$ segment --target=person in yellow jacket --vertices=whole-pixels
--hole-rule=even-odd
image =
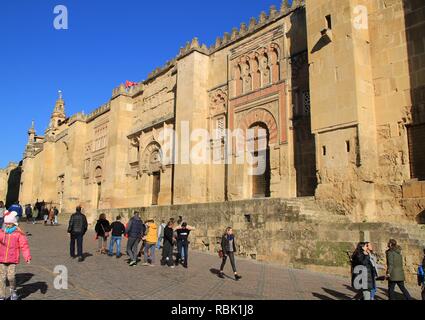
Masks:
[[[143,240],[145,240],[144,261],[144,266],[149,266],[147,265],[154,266],[155,264],[155,248],[157,244],[158,240],[158,226],[155,224],[153,219],[146,221],[146,234]],[[148,251],[150,254],[151,264],[148,263]]]

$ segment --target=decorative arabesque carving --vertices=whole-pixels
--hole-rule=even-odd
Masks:
[[[267,86],[280,80],[280,66],[279,62],[280,52],[280,47],[275,43],[271,43],[270,45],[261,47],[250,53],[243,56],[236,60],[233,69],[233,78],[236,82],[236,96]]]
[[[147,173],[149,176],[158,171],[165,172],[166,168],[162,160],[162,152],[161,148],[159,144],[154,142],[148,145],[145,149],[141,155],[140,164],[140,170],[142,174]]]
[[[210,116],[213,117],[217,115],[223,114],[226,113],[227,107],[228,95],[228,91],[227,86],[226,86],[213,91],[209,93],[210,105]]]

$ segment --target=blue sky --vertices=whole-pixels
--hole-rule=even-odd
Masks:
[[[88,113],[109,100],[113,88],[126,80],[135,81],[144,80],[148,73],[176,56],[181,46],[196,36],[200,42],[209,45],[215,42],[216,37],[249,20],[253,16],[257,18],[262,10],[268,11],[273,4],[280,8],[281,0],[221,0],[207,1],[193,0],[171,1],[152,1],[130,0],[125,1],[85,0],[3,0],[0,5],[0,102],[3,136],[0,140],[1,157],[0,167],[6,166],[8,162],[21,160],[27,138],[27,133],[31,120],[35,120],[37,134],[44,135],[59,89],[63,91],[68,116],[80,111]],[[68,8],[69,30],[57,30],[52,26],[55,16],[53,12],[55,5],[64,5]]]

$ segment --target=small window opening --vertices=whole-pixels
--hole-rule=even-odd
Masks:
[[[349,154],[350,150],[350,141],[347,140],[346,143],[346,150]]]
[[[245,219],[245,223],[246,222],[250,223],[251,221],[251,215],[250,214],[246,214],[244,215]]]
[[[326,146],[322,146],[322,152],[323,156],[326,156],[327,150],[326,151]]]

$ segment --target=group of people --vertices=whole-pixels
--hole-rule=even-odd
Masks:
[[[44,224],[46,225],[50,222],[50,225],[58,225],[58,220],[59,212],[58,208],[51,203],[49,205],[43,201],[39,202],[37,198],[36,205],[26,204],[23,209],[18,200],[15,202],[7,209],[5,206],[3,201],[0,201],[0,227],[2,224],[4,211],[15,212],[17,213],[17,218],[18,222],[23,218],[23,214],[25,214],[26,222],[29,223],[36,224],[36,220],[44,220]]]
[[[50,204],[50,205],[43,200],[44,201],[38,202],[38,198],[34,206],[35,215],[37,220],[42,220],[44,221],[44,225],[50,224],[51,225],[58,225],[58,220],[59,212],[58,208],[51,203]],[[32,210],[31,205],[27,205],[28,211],[31,215],[32,217]],[[33,221],[35,224],[35,219]],[[28,217],[27,220],[28,222]]]
[[[117,216],[115,221],[111,223],[108,221],[105,214],[101,214],[95,225],[96,240],[98,241],[98,253],[114,256],[114,248],[116,248],[115,253],[116,258],[121,258],[121,245],[123,237],[127,238],[126,252],[128,257],[127,263],[132,267],[136,266],[143,256],[143,266],[155,266],[156,260],[156,250],[162,249],[162,255],[159,264],[173,268],[181,263],[184,268],[188,268],[189,252],[189,235],[195,228],[188,225],[180,216],[176,223],[175,218],[170,218],[168,222],[162,221],[159,226],[155,223],[154,219],[142,220],[139,212],[135,211],[132,217],[125,226],[121,221],[121,217]],[[82,212],[82,208],[79,206],[71,217],[69,223],[68,232],[71,236],[70,249],[70,254],[72,258],[78,258],[80,262],[84,261],[83,250],[83,238],[88,228],[87,220],[85,216]],[[235,259],[235,254],[237,251],[236,241],[231,227],[228,227],[221,239],[221,249],[219,253],[222,260],[219,277],[224,278],[224,268],[228,259],[230,260],[236,281],[242,277],[237,273]],[[176,259],[174,261],[174,249],[177,249]],[[77,254],[75,254],[75,247],[77,244]]]
[[[95,227],[96,236],[99,246],[99,252],[113,257],[116,246],[115,256],[121,258],[121,241],[124,236],[128,238],[127,245],[128,264],[132,267],[137,265],[140,256],[144,256],[144,266],[155,266],[155,250],[162,248],[161,265],[173,268],[181,262],[186,269],[188,267],[189,247],[189,233],[196,229],[190,226],[180,218],[177,223],[171,217],[167,224],[163,220],[158,228],[153,219],[143,222],[137,210],[126,226],[122,222],[119,215],[114,222],[110,224],[105,215],[100,215]],[[386,266],[379,264],[371,242],[360,242],[350,257],[352,269],[352,287],[356,289],[363,300],[374,300],[377,292],[377,280],[388,280],[388,295],[390,300],[395,300],[395,287],[398,286],[406,299],[411,301],[411,297],[405,286],[405,278],[402,251],[396,240],[390,238],[386,255]],[[0,221],[3,226],[0,230],[0,300],[6,300],[6,281],[9,282],[11,300],[18,300],[15,276],[21,253],[27,263],[30,263],[32,258],[26,234],[19,227],[19,212],[4,209],[4,203],[0,201]],[[83,252],[83,238],[88,229],[87,217],[83,214],[81,206],[77,206],[75,213],[70,218],[68,228],[71,237],[70,248],[70,254],[72,258],[78,258],[81,263],[84,259]],[[221,238],[221,249],[218,254],[222,260],[218,276],[224,279],[224,270],[227,260],[230,260],[236,281],[242,278],[236,271],[235,255],[237,248],[236,241],[232,228],[228,227]],[[425,249],[424,258],[418,270],[418,284],[422,286],[422,299],[425,300]],[[177,247],[177,257],[174,262],[173,254],[175,246]],[[110,235],[111,237],[107,251],[107,242]],[[16,203],[9,209],[17,209]],[[380,277],[380,270],[386,270]],[[77,254],[75,254],[75,245],[77,245]],[[141,248],[138,246],[142,242]]]
[[[395,300],[395,287],[398,286],[406,300],[412,300],[411,296],[405,286],[405,275],[403,265],[403,261],[402,250],[395,239],[390,239],[388,243],[388,248],[386,251],[386,266],[379,264],[377,256],[374,252],[371,242],[360,242],[351,256],[352,276],[352,287],[359,292],[359,297],[363,300],[375,300],[377,289],[377,281],[388,280],[388,294],[389,300]],[[422,282],[422,299],[425,300],[425,284]],[[425,257],[421,264],[425,266]],[[358,281],[358,279],[363,279],[366,281]]]
[[[119,215],[111,225],[104,214],[100,215],[95,227],[96,237],[98,240],[98,249],[100,253],[107,254],[112,257],[114,248],[116,245],[116,258],[121,257],[121,241],[123,236],[128,237],[127,246],[128,263],[131,267],[137,265],[139,257],[143,256],[145,266],[155,266],[155,260],[156,250],[161,248],[161,243],[163,248],[162,253],[161,265],[167,265],[173,268],[180,263],[187,269],[189,254],[189,242],[188,238],[191,231],[195,229],[184,222],[176,226],[174,219],[172,217],[167,224],[163,220],[158,227],[154,220],[150,219],[144,222],[140,217],[140,213],[136,211],[125,227]],[[175,244],[177,247],[177,259],[173,263],[173,250]],[[107,250],[107,242],[110,235],[112,236],[109,245],[109,250]],[[139,243],[143,244],[139,249]]]

